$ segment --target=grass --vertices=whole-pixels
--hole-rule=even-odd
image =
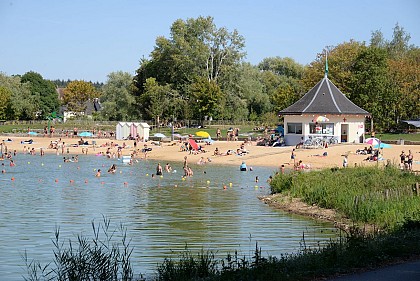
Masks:
[[[326,169],[321,171],[304,173],[296,172],[285,175],[274,176],[271,186],[272,193],[285,193],[290,196],[302,198],[309,205],[315,204],[321,207],[335,210],[357,223],[363,223],[373,224],[382,229],[391,229],[404,223],[407,219],[420,220],[420,196],[416,196],[413,190],[413,185],[420,181],[420,177],[412,173],[402,172],[398,168],[357,167],[344,169]]]

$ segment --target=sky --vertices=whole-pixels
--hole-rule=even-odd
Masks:
[[[322,1],[300,0],[209,0],[205,1],[195,0],[23,0],[0,0],[0,71],[8,75],[23,74],[29,71],[35,71],[47,79],[81,80],[106,83],[108,73],[119,71],[128,72],[133,75],[138,68],[140,59],[148,58],[155,45],[156,38],[160,36],[170,38],[170,28],[175,20],[211,16],[217,28],[225,27],[230,32],[237,30],[245,39],[246,61],[254,65],[269,57],[290,57],[302,65],[310,64],[326,46],[332,46],[352,40],[369,43],[372,31],[381,30],[385,38],[391,40],[393,29],[397,23],[411,36],[410,43],[420,47],[420,0],[326,0]]]

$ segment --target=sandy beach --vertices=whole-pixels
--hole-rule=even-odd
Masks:
[[[164,162],[182,162],[184,156],[188,156],[189,163],[197,163],[201,157],[210,164],[229,165],[235,165],[239,167],[244,160],[248,167],[257,166],[265,166],[279,169],[283,164],[287,170],[293,168],[294,162],[291,158],[292,147],[272,147],[256,146],[255,143],[245,144],[245,149],[249,152],[240,156],[236,155],[213,155],[216,148],[223,154],[230,150],[236,151],[243,142],[237,141],[216,141],[210,145],[199,143],[205,152],[194,154],[181,150],[181,143],[177,141],[170,143],[162,143],[158,145],[150,141],[137,143],[137,159],[144,159],[145,155],[148,159]],[[394,145],[390,148],[383,148],[383,156],[385,160],[377,162],[364,161],[368,156],[356,154],[356,150],[365,148],[366,144],[338,144],[327,148],[311,149],[295,149],[297,163],[301,160],[312,169],[317,169],[335,167],[342,167],[344,155],[348,155],[348,165],[385,165],[388,159],[395,164],[399,164],[399,156],[403,150],[407,154],[410,149],[414,156],[413,170],[420,170],[420,145]],[[72,156],[83,153],[93,155],[106,152],[109,147],[111,153],[117,152],[117,146],[126,146],[122,150],[122,155],[131,155],[135,149],[133,140],[119,141],[119,140],[83,138],[83,140],[88,142],[89,145],[77,146],[80,137],[72,138],[62,138],[60,142],[59,138],[39,137],[18,137],[2,136],[3,143],[2,148],[3,153],[7,150],[12,152],[23,153],[25,149],[29,150],[33,148],[38,156],[41,148],[47,153],[62,154],[61,146],[64,141],[64,156]],[[51,142],[59,142],[58,150],[49,148]],[[146,155],[140,151],[145,145],[152,150]],[[24,142],[30,139],[34,141],[30,144]],[[323,156],[325,151],[328,156]]]

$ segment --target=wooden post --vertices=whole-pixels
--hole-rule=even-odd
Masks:
[[[417,196],[419,196],[420,194],[420,187],[419,182],[416,182],[415,185],[415,191]]]

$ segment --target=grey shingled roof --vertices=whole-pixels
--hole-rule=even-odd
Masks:
[[[299,100],[290,106],[280,111],[278,115],[298,115],[306,113],[309,114],[335,114],[340,115],[344,114],[349,115],[370,115],[370,113],[351,102],[326,76]]]

